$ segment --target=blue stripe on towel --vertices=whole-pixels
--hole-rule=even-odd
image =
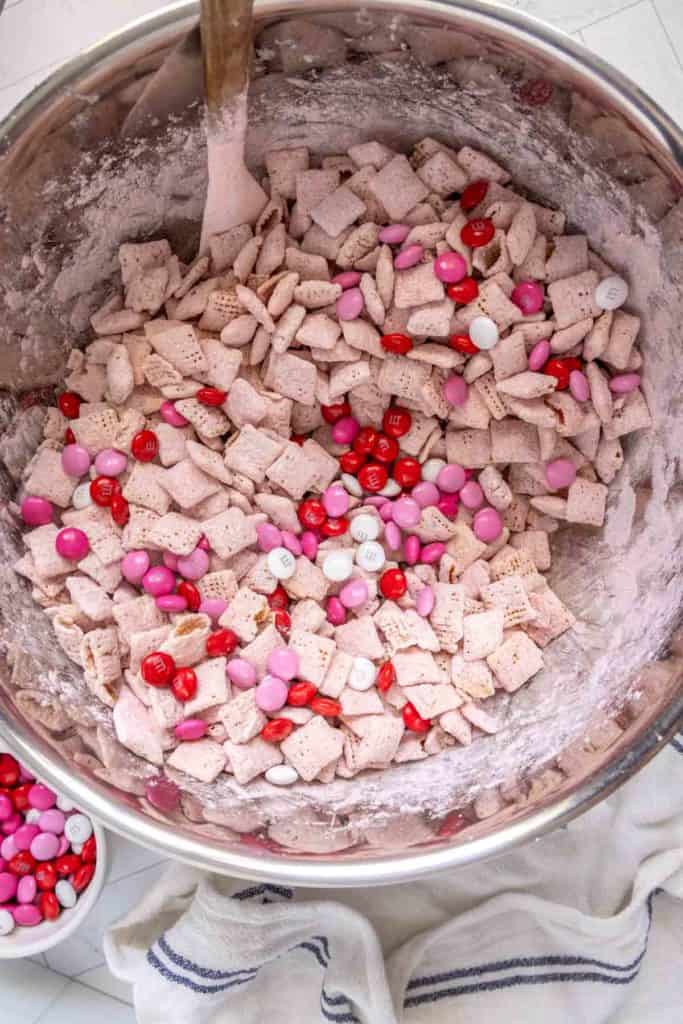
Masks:
[[[327,1020],[333,1021],[337,1024],[359,1024],[359,1020],[352,1010],[350,999],[342,993],[338,993],[332,996],[327,993],[323,987],[321,994],[321,1004],[320,1008],[323,1015]],[[341,1008],[335,1011],[332,1007],[338,1007]]]
[[[683,754],[683,738],[683,734],[679,733],[678,735],[682,738],[675,738],[671,741],[671,745],[678,753]]]
[[[637,968],[632,974],[616,977],[595,972],[584,972],[574,973],[564,972],[530,975],[515,975],[502,979],[486,981],[423,993],[408,998],[403,1002],[406,1009],[445,998],[504,989],[517,986],[551,983],[582,982],[599,982],[617,985],[630,983],[638,973]]]
[[[146,961],[165,979],[189,989],[198,994],[212,995],[221,993],[240,985],[250,982],[257,975],[257,969],[253,969],[251,973],[246,976],[235,978],[217,985],[202,985],[198,984],[190,978],[173,972],[161,962],[151,947],[147,952]]]
[[[241,901],[249,899],[259,895],[264,896],[279,896],[290,901],[294,895],[293,890],[287,887],[280,886],[266,883],[261,885],[249,887],[233,894],[232,898]],[[274,902],[270,899],[269,902]]]
[[[253,975],[259,968],[247,968],[228,971],[220,971],[203,967],[184,957],[171,948],[164,933],[157,940],[158,946],[171,963],[180,968],[207,980],[220,981],[231,979],[239,975],[247,974]]]

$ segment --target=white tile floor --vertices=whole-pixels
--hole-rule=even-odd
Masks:
[[[112,977],[104,963],[101,939],[105,928],[140,898],[158,875],[162,863],[157,855],[110,835],[111,872],[100,900],[78,935],[39,959],[0,963],[0,1019],[15,1024],[90,1024],[97,1015],[105,1024],[133,1024],[129,988]],[[632,78],[677,120],[683,122],[683,0],[507,0],[508,5],[551,22],[554,26],[567,31]],[[118,0],[111,2],[84,0],[8,0],[0,20],[0,118],[59,63],[127,22],[164,6],[166,0]]]

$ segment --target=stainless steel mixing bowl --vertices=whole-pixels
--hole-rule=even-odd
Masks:
[[[0,578],[0,736],[38,773],[109,827],[143,844],[217,872],[314,886],[349,886],[395,882],[495,855],[562,825],[601,799],[646,763],[682,724],[681,651],[674,634],[681,591],[681,492],[671,460],[648,438],[629,442],[627,480],[614,499],[617,512],[630,508],[622,576],[612,576],[604,539],[576,530],[559,541],[554,583],[578,594],[574,563],[582,563],[584,624],[574,639],[554,645],[573,673],[550,673],[501,707],[501,733],[390,773],[346,781],[333,803],[329,788],[313,785],[273,797],[266,787],[215,791],[176,776],[182,800],[166,813],[145,799],[151,768],[119,748],[109,719],[58,647],[27,586],[9,568],[20,549],[13,497],[42,427],[44,393],[61,377],[67,347],[85,339],[88,319],[115,268],[115,245],[126,237],[168,237],[191,251],[202,200],[204,159],[196,109],[178,113],[172,131],[157,125],[146,140],[119,141],[120,127],[151,73],[197,18],[197,3],[178,3],[106,39],[57,71],[0,125],[2,344],[0,358]],[[556,201],[609,259],[641,281],[647,245],[658,245],[660,277],[633,291],[634,306],[644,315],[649,397],[658,408],[656,437],[666,439],[680,419],[680,380],[673,327],[680,322],[682,136],[677,127],[632,83],[563,35],[510,10],[475,2],[304,0],[256,2],[257,44],[250,112],[250,155],[257,166],[264,149],[305,141],[320,153],[335,153],[364,137],[406,146],[427,134],[489,148],[545,203]],[[668,551],[658,553],[648,518],[653,507],[666,517]],[[624,617],[619,603],[620,580],[633,588],[632,613]],[[631,553],[649,540],[652,563],[633,568]],[[608,201],[609,220],[619,224],[619,238],[610,237],[601,203]],[[616,513],[608,523],[612,546],[624,521]]]

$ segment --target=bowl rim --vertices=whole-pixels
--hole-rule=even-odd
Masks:
[[[0,707],[0,735],[32,770],[113,831],[137,843],[200,868],[248,879],[295,884],[306,887],[353,887],[404,882],[499,855],[562,826],[609,795],[639,770],[683,727],[683,690],[673,691],[668,706],[638,732],[629,747],[610,758],[609,751],[602,766],[562,798],[503,825],[498,832],[435,849],[414,847],[361,861],[324,859],[314,855],[281,856],[247,846],[244,853],[222,846],[203,836],[194,840],[176,829],[172,820],[165,823],[132,807],[133,798],[115,803],[97,781],[76,779],[51,756],[49,743],[32,735],[21,722],[10,722]],[[585,79],[593,78],[631,123],[650,136],[670,160],[672,173],[683,179],[683,130],[636,84],[566,34],[525,13],[479,0],[365,0],[363,7],[378,10],[399,10],[408,15],[443,16],[446,21],[456,13],[474,27],[502,27],[538,52],[551,54]],[[148,48],[154,35],[192,24],[198,13],[198,0],[181,0],[136,20],[59,66],[0,122],[0,152],[29,126],[56,96],[124,50],[130,51],[143,40]],[[302,0],[254,0],[257,19],[301,14]],[[337,12],[344,0],[318,0],[317,8]]]
[[[102,826],[92,820],[98,850],[95,873],[90,883],[74,907],[63,911],[55,922],[43,922],[33,928],[18,928],[6,936],[0,936],[0,960],[25,958],[43,953],[53,948],[74,933],[93,908],[105,884],[108,868],[106,832]]]

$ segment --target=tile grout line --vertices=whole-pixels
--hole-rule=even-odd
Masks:
[[[629,3],[617,10],[611,12],[610,14],[604,15],[587,24],[581,26],[581,32],[596,25],[604,22],[610,19],[618,17],[623,13],[634,8],[645,4],[649,2],[649,0],[634,0],[634,2]]]
[[[57,976],[64,977],[65,983],[54,997],[32,1022],[32,1024],[40,1024],[40,1021],[44,1019],[46,1015],[52,1008],[63,994],[67,987],[68,987],[69,979],[62,975]],[[51,970],[50,968],[46,968],[44,969]]]
[[[683,71],[683,55],[679,54],[678,50],[669,34],[667,27],[659,11],[656,1],[650,0],[655,16],[659,22],[666,38],[672,50],[677,62]]]
[[[133,1004],[125,1001],[119,997],[110,994],[88,983],[76,978],[72,978],[71,981],[75,984],[85,989],[99,994],[115,1001],[121,1005],[133,1010],[134,1010]]]
[[[21,84],[40,72],[48,72],[70,58],[69,56],[63,60],[57,60],[33,69],[14,81],[8,82],[1,86],[0,87],[0,94],[8,89]]]
[[[143,872],[151,869],[165,863],[169,858],[162,858],[134,871],[118,877],[114,879],[107,879],[103,890],[111,885],[115,885],[124,880],[135,877]]]

